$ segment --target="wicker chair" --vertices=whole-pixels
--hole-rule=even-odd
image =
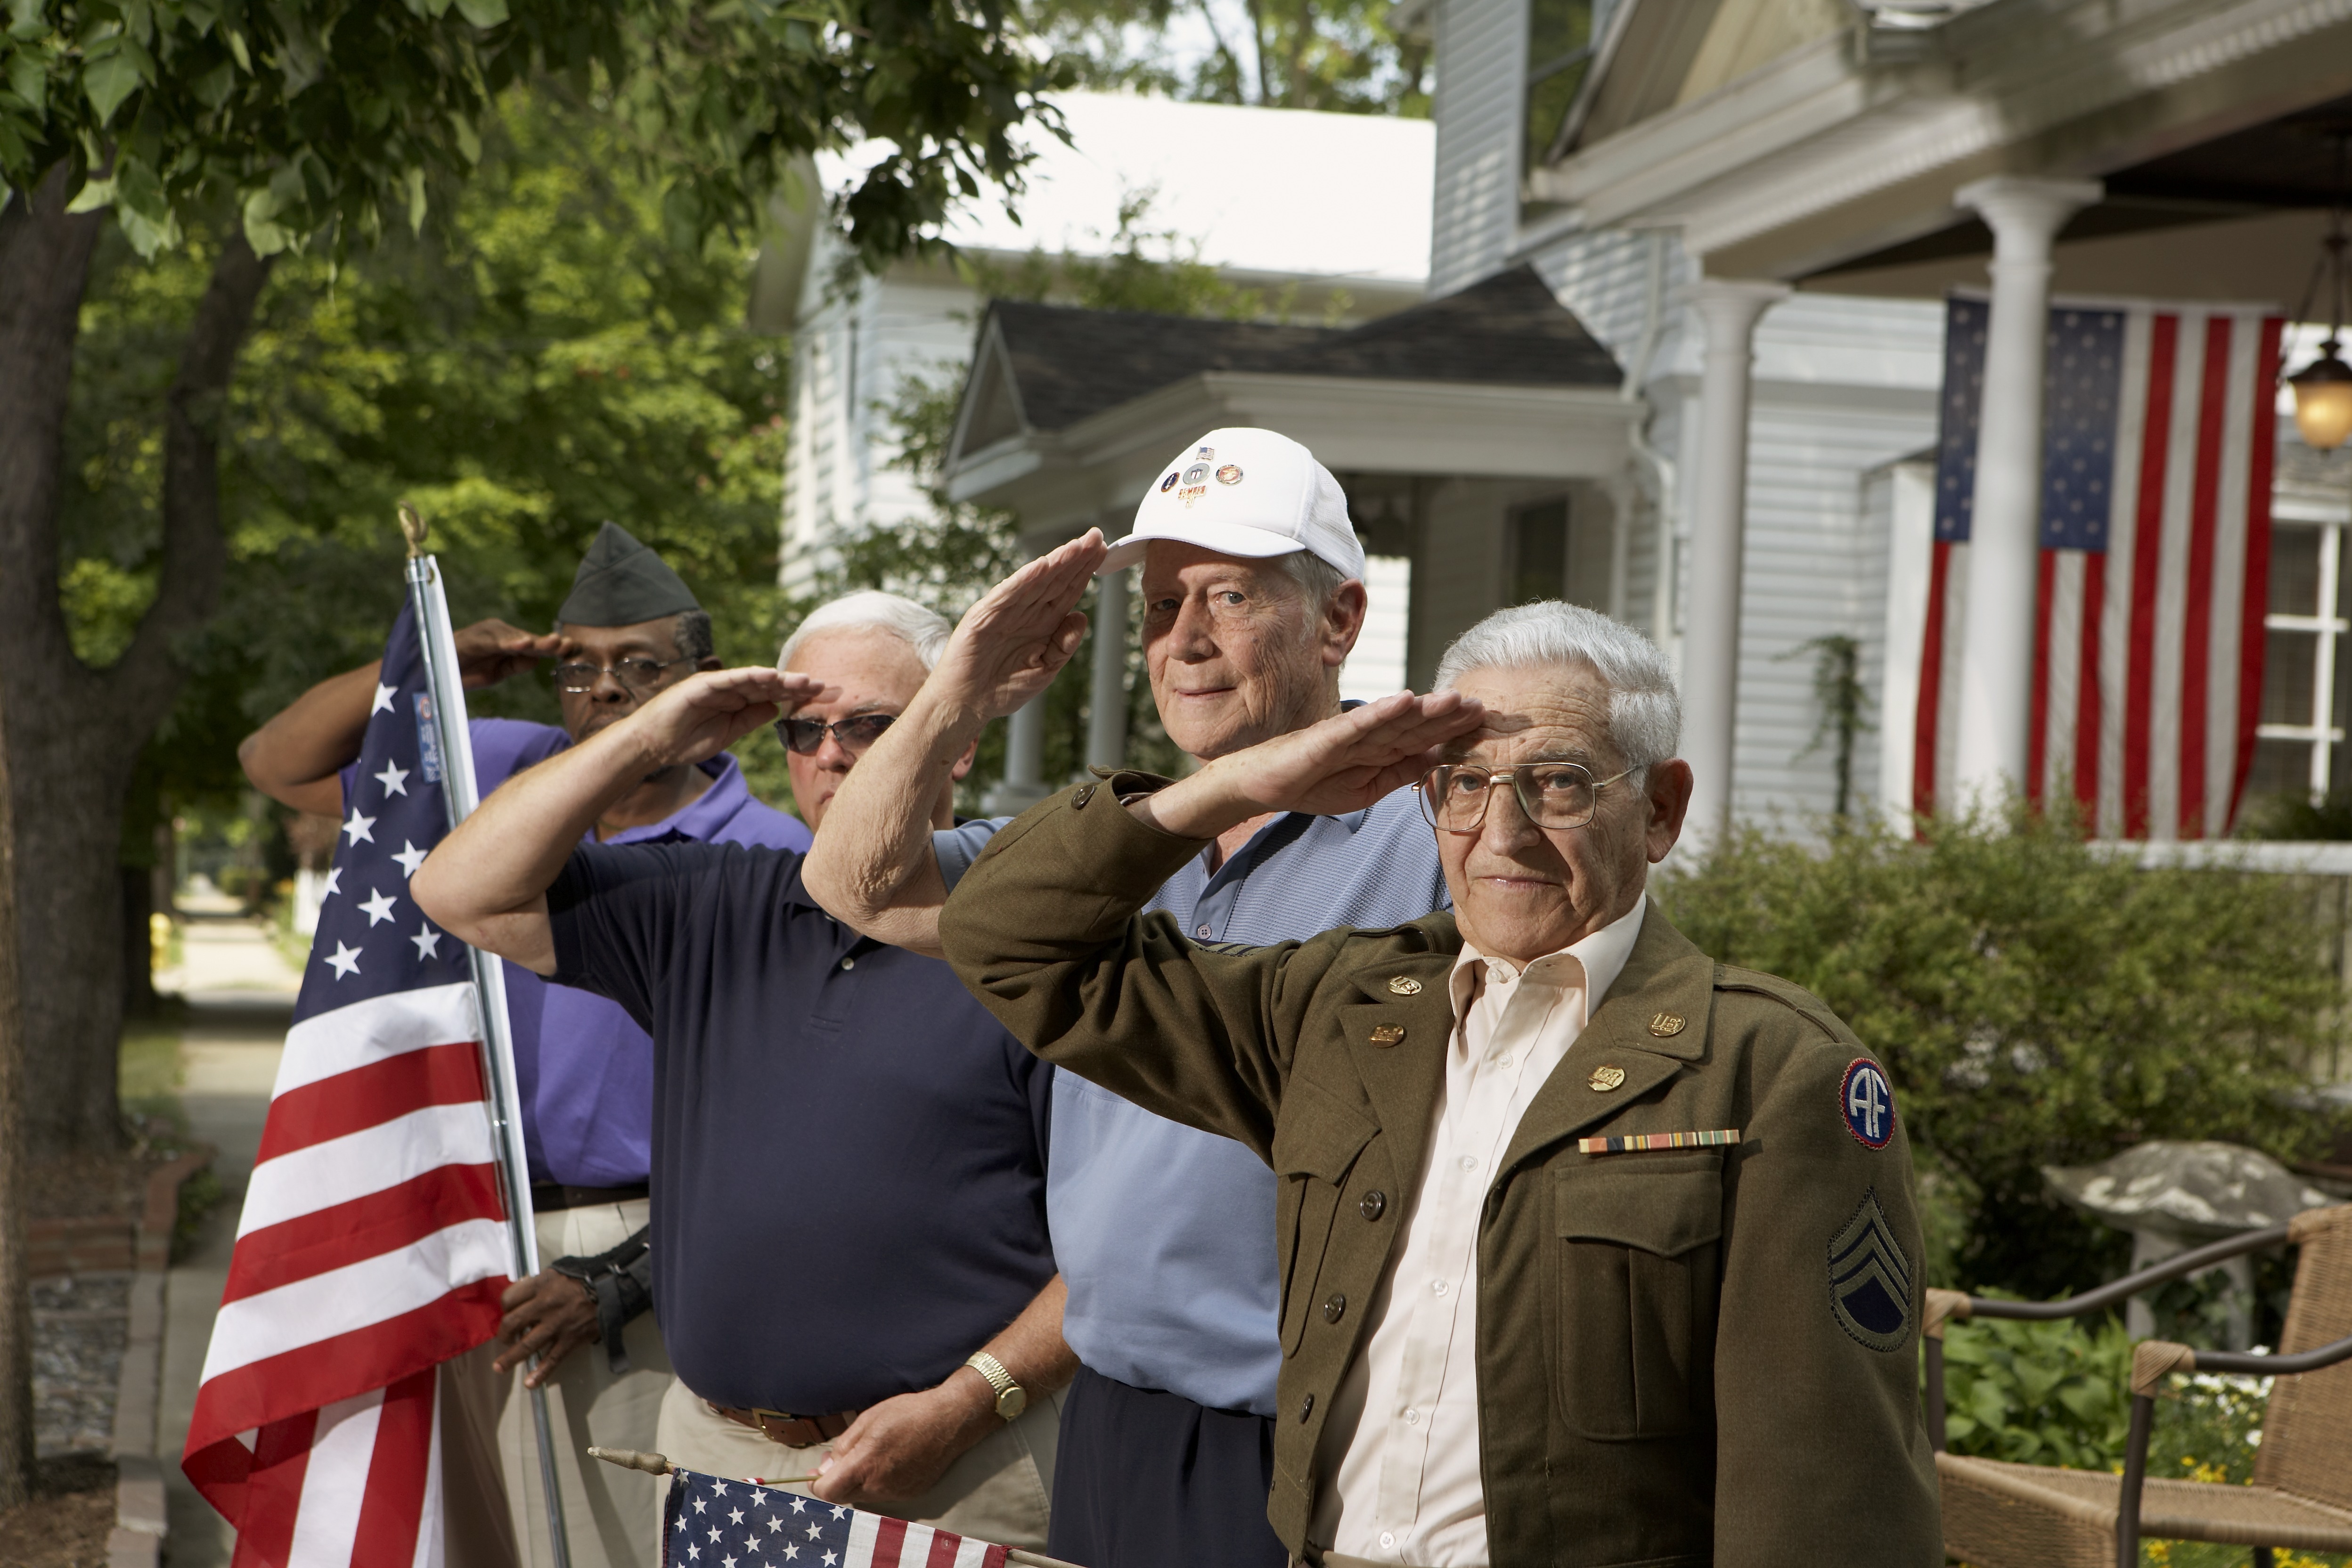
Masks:
[[[2141,1537],[2222,1542],[2252,1547],[2254,1568],[2272,1568],[2273,1548],[2352,1552],[2352,1205],[2308,1210],[2290,1222],[2200,1248],[2078,1297],[2051,1303],[1996,1300],[1930,1289],[1926,1312],[1927,1420],[1941,1484],[1947,1551],[1975,1568],[2137,1568]],[[2122,1476],[1957,1456],[1946,1451],[1942,1338],[1945,1323],[1954,1318],[2057,1319],[2102,1310],[2153,1285],[2204,1270],[2231,1257],[2284,1242],[2302,1247],[2281,1353],[2264,1356],[2200,1351],[2156,1340],[2135,1346],[2126,1461]],[[2196,1371],[2274,1375],[2251,1486],[2146,1478],[2154,1398],[2168,1373]]]

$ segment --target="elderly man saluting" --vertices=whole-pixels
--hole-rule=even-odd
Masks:
[[[1394,697],[1220,759],[1177,784],[1133,773],[1064,793],[1000,832],[946,902],[940,934],[959,975],[1039,1056],[1157,1112],[1245,1143],[1278,1175],[1283,1362],[1270,1519],[1296,1557],[1320,1563],[1918,1566],[1942,1562],[1934,1475],[1915,1387],[1921,1245],[1906,1141],[1881,1068],[1822,1002],[1782,980],[1714,964],[1644,900],[1647,868],[1674,847],[1691,790],[1671,675],[1646,638],[1592,612],[1550,603],[1497,613],[1462,637],[1441,663],[1437,695]],[[1195,942],[1163,915],[1137,915],[1160,883],[1233,824],[1269,811],[1347,812],[1416,780],[1457,912],[1253,949]]]
[[[1049,1552],[1093,1568],[1279,1568],[1285,1555],[1261,1509],[1272,1475],[1278,1283],[1270,1249],[1276,1183],[1254,1152],[1061,1075],[1056,1080],[1047,1196],[1055,1255],[1069,1289],[1064,1334],[1081,1362],[1064,1416]],[[1147,491],[1131,533],[1107,552],[1092,533],[1068,546],[1106,573],[1141,559],[1144,662],[1170,738],[1196,759],[1218,758],[1340,712],[1338,675],[1364,623],[1363,557],[1339,484],[1303,446],[1273,431],[1239,427],[1213,430],[1175,456]],[[936,952],[938,910],[956,877],[1002,822],[932,833],[923,807],[990,719],[1016,706],[1076,595],[1054,603],[1017,574],[969,613],[924,691],[844,785],[805,870],[807,887],[835,915],[879,940]],[[1423,916],[1446,898],[1436,854],[1408,792],[1334,812],[1247,812],[1169,865],[1150,900],[1199,939],[1260,943],[1307,936],[1337,923],[1384,926]],[[1022,628],[1041,640],[1022,651]]]

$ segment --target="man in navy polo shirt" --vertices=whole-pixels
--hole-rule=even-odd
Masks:
[[[1048,1210],[1069,1298],[1064,1332],[1081,1363],[1066,1408],[1049,1554],[1098,1568],[1280,1568],[1287,1555],[1266,1517],[1279,1345],[1275,1247],[1276,1177],[1242,1144],[1160,1118],[1068,1073],[1057,1076]],[[1341,710],[1337,677],[1364,622],[1363,556],[1338,483],[1303,446],[1268,429],[1213,430],[1168,463],[1146,491],[1131,533],[1106,552],[1094,535],[1071,544],[1107,573],[1141,560],[1145,666],[1166,732],[1188,754],[1205,762],[1315,723]],[[906,803],[992,719],[1018,706],[1025,689],[1003,673],[1035,667],[1077,598],[1043,599],[1016,574],[969,613],[932,680],[836,800],[834,826],[809,857],[808,883],[834,912],[877,938],[937,952],[939,905],[1002,821],[935,833]],[[1199,940],[1256,945],[1309,937],[1333,926],[1388,927],[1448,906],[1443,868],[1410,790],[1341,816],[1271,813],[1229,829],[1152,900]]]
[[[507,964],[507,990],[542,1271],[509,1289],[501,1335],[507,1347],[489,1373],[505,1380],[534,1352],[543,1359],[529,1377],[547,1386],[573,1568],[634,1568],[657,1552],[655,1479],[584,1460],[586,1445],[652,1447],[663,1396],[674,1380],[655,1320],[643,1310],[653,1073],[653,1042],[614,1002]],[[608,521],[583,559],[552,634],[538,637],[496,620],[467,626],[456,638],[465,685],[484,688],[554,658],[563,727],[479,718],[469,725],[479,787],[488,794],[513,774],[596,734],[698,668],[716,668],[709,619],[685,584],[655,552]],[[358,774],[355,760],[379,688],[376,663],[323,680],[242,743],[239,757],[253,785],[285,805],[322,816],[369,807],[403,781]],[[803,824],[751,797],[734,758],[724,754],[650,773],[608,805],[585,831],[608,845],[682,839],[805,849],[810,837]],[[546,1516],[525,1399],[505,1398],[498,1437],[511,1517],[528,1562],[547,1561]],[[601,1340],[603,1351],[570,1352]]]
[[[1063,1296],[1045,1226],[1045,1177],[1052,1076],[993,1022],[941,963],[866,940],[832,920],[802,888],[798,853],[675,842],[620,847],[581,843],[582,828],[645,773],[711,756],[780,713],[798,804],[821,836],[834,791],[921,686],[950,629],[930,612],[891,595],[866,593],[820,609],[784,648],[798,675],[766,668],[702,674],[600,734],[509,782],[425,864],[411,886],[422,909],[454,933],[542,974],[613,997],[653,1037],[655,1307],[677,1372],[656,1441],[674,1462],[706,1472],[785,1481],[795,1489],[1018,1547],[1044,1544],[1061,1389],[1071,1364],[1059,1333]],[[970,751],[926,784],[929,817],[943,828]],[[1082,584],[1086,565],[1063,563],[1060,576]]]

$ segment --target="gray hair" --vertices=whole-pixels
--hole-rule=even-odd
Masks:
[[[1285,572],[1297,584],[1308,604],[1318,612],[1328,605],[1333,595],[1349,578],[1344,571],[1308,550],[1301,549],[1287,552],[1277,558]]]
[[[1654,642],[1637,630],[1594,610],[1558,601],[1543,601],[1494,612],[1460,636],[1444,653],[1436,670],[1435,688],[1452,689],[1467,671],[1488,668],[1535,668],[1580,664],[1594,669],[1610,690],[1610,734],[1630,767],[1640,771],[1675,756],[1679,747],[1682,709],[1670,665]]]
[[[951,625],[940,615],[905,597],[885,592],[869,590],[848,594],[823,605],[804,618],[782,646],[777,660],[778,669],[789,669],[794,655],[808,638],[822,632],[857,629],[881,630],[905,641],[927,672],[935,667],[952,632]]]

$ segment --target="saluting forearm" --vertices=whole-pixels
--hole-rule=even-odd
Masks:
[[[933,808],[951,782],[954,767],[985,723],[984,716],[925,689],[860,759],[826,807],[824,827],[803,866],[803,881],[809,893],[835,918],[872,939],[931,956],[940,956],[939,913],[948,892],[932,847]]]
[[[647,747],[640,725],[625,720],[580,745],[522,772],[491,795],[419,868],[410,886],[421,910],[462,940],[546,974],[553,972],[554,957],[545,895],[576,845],[606,808],[665,763]]]

